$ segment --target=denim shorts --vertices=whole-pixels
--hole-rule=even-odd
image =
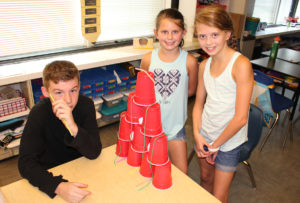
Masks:
[[[219,170],[225,172],[232,172],[236,171],[237,166],[239,162],[241,146],[243,145],[240,145],[233,149],[234,150],[224,152],[219,150],[217,156],[215,160],[215,167]],[[203,136],[204,134],[205,139],[208,143],[212,143],[214,141],[212,140],[211,140],[207,137],[205,132],[201,129],[200,132]]]
[[[241,146],[243,145],[239,145],[239,146],[230,151],[225,152],[219,151],[215,160],[215,167],[219,170],[225,172],[235,172],[238,164],[239,162]]]
[[[179,140],[186,141],[186,136],[185,127],[183,127],[176,135],[170,138],[168,136],[168,141],[175,140]]]

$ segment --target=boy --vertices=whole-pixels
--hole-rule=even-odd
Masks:
[[[58,195],[69,202],[78,202],[91,192],[81,189],[88,186],[85,184],[68,182],[61,176],[55,176],[46,170],[48,169],[83,156],[89,159],[96,159],[99,155],[102,148],[97,125],[94,105],[92,100],[79,94],[80,84],[78,68],[72,63],[67,61],[55,61],[45,66],[43,73],[43,83],[42,92],[45,97],[32,108],[22,136],[20,148],[20,153],[18,165],[20,174],[29,181],[32,185],[36,186],[52,198]]]

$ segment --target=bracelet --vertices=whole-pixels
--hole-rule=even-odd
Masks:
[[[217,152],[218,151],[220,147],[216,147],[218,148],[209,148],[207,149],[211,152]],[[214,144],[212,143],[214,142],[210,143],[210,145]]]

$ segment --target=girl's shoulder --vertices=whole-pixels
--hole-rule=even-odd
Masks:
[[[143,56],[143,57],[141,61],[141,63],[140,67],[145,70],[148,70],[150,66],[152,55],[152,51],[147,53]]]
[[[236,60],[233,66],[232,72],[233,76],[237,77],[242,74],[246,74],[247,75],[252,73],[252,66],[250,60],[246,57],[241,54],[240,54],[238,58]]]
[[[247,66],[251,65],[251,64],[250,60],[246,57],[244,55],[240,54],[237,58],[235,62],[235,66],[239,66],[237,67],[243,66]]]
[[[197,64],[197,58],[193,55],[190,53],[188,53],[187,56],[187,63],[188,65],[192,65]]]
[[[208,60],[209,60],[209,58],[205,58],[207,59],[202,60],[199,66],[201,68],[199,69],[204,69]]]

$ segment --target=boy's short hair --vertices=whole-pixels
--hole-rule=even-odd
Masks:
[[[80,78],[79,72],[77,68],[72,62],[68,61],[54,61],[48,64],[47,64],[43,71],[43,84],[48,90],[49,86],[51,80],[53,82],[56,84],[60,81],[67,81],[72,79],[76,77],[78,80],[79,82]]]

